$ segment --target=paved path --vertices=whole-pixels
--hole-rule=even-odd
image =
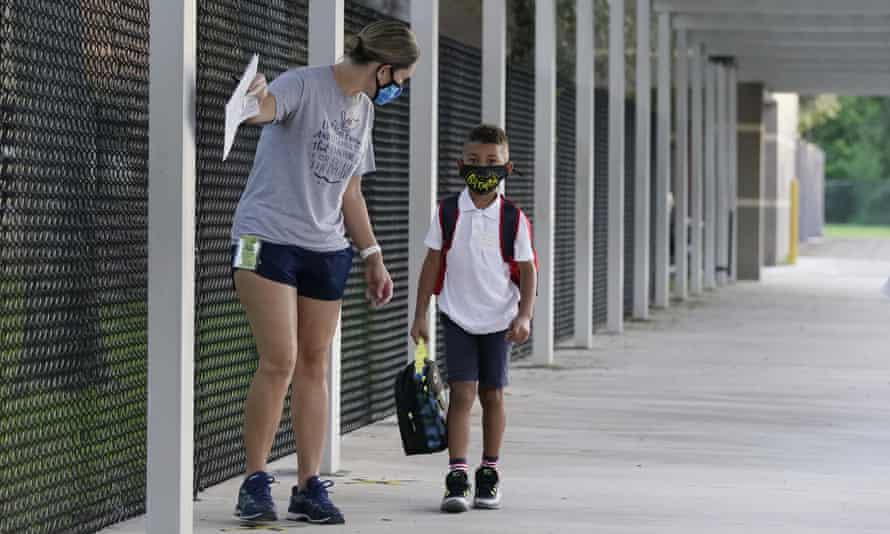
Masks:
[[[364,533],[678,533],[890,533],[890,302],[877,291],[890,272],[890,246],[879,242],[866,252],[848,243],[826,243],[805,249],[799,266],[769,270],[762,283],[737,285],[657,314],[651,322],[631,324],[623,337],[598,336],[595,351],[560,350],[557,369],[517,368],[509,398],[509,423],[503,462],[505,508],[497,512],[474,512],[458,517],[437,513],[445,456],[407,459],[400,454],[396,427],[389,421],[346,436],[343,453],[346,472],[337,481],[335,498],[347,515],[346,527],[306,527],[282,523],[285,532],[310,531]],[[207,491],[195,507],[198,533],[239,532],[229,517],[237,484],[232,482]],[[275,488],[276,497],[284,503],[294,472],[290,458],[275,465],[275,473],[287,483]],[[145,526],[139,519],[108,532],[142,533]],[[478,430],[471,457],[479,456]]]

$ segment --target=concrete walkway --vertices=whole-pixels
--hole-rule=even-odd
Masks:
[[[407,459],[401,454],[395,425],[388,421],[345,437],[343,455],[347,472],[337,478],[334,498],[348,516],[346,527],[311,527],[283,522],[275,528],[285,532],[309,531],[363,533],[696,533],[890,533],[890,301],[879,294],[879,288],[890,272],[890,243],[828,244],[807,248],[797,267],[771,269],[760,284],[739,284],[657,314],[651,322],[630,324],[624,337],[601,336],[594,351],[561,350],[554,370],[518,366],[510,392],[508,432],[503,456],[504,510],[449,516],[437,513],[446,456]],[[210,489],[196,505],[196,532],[241,532],[230,516],[238,481]],[[283,508],[294,474],[292,458],[274,465],[275,474],[284,482],[273,490]],[[144,533],[144,523],[138,519],[107,532]],[[477,431],[471,458],[478,458],[480,437]]]

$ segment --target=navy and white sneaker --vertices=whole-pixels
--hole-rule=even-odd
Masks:
[[[501,505],[501,495],[499,489],[499,475],[496,469],[484,466],[478,469],[475,476],[476,482],[476,488],[474,502],[474,507],[478,509],[499,509]]]
[[[327,490],[335,484],[331,481],[322,481],[317,477],[312,477],[307,481],[305,489],[293,488],[288,510],[288,519],[294,521],[305,521],[315,524],[344,524],[345,520],[341,512],[331,501]]]
[[[276,507],[271,495],[271,484],[275,482],[275,478],[264,471],[259,471],[246,478],[240,488],[235,512],[235,516],[246,522],[269,522],[277,520],[277,514]]]
[[[446,489],[441,505],[441,511],[449,513],[461,513],[469,511],[470,505],[470,486],[467,472],[463,470],[458,469],[452,471],[447,475],[445,483]]]

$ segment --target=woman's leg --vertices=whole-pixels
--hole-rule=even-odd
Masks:
[[[293,373],[291,410],[297,450],[299,487],[304,489],[308,479],[319,474],[324,446],[328,417],[328,395],[327,372],[330,359],[331,344],[340,314],[341,301],[326,301],[302,297],[298,298],[299,327],[299,337],[298,354]]]
[[[298,313],[296,288],[263,278],[250,271],[238,270],[234,275],[237,292],[250,324],[256,343],[259,356],[259,365],[250,385],[245,406],[244,440],[247,457],[247,475],[266,470],[266,464],[280,421],[282,408],[297,357],[297,323]]]

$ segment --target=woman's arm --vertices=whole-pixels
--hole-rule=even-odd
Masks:
[[[351,177],[343,198],[343,208],[344,220],[347,232],[359,250],[363,250],[376,245],[376,240],[372,228],[365,199],[361,187],[362,178],[358,176]]]

